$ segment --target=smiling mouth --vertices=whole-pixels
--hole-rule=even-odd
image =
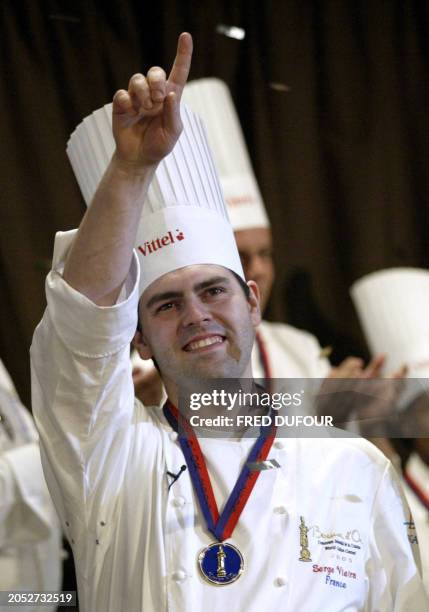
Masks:
[[[216,335],[210,337],[192,341],[187,344],[182,349],[189,352],[200,350],[216,344],[222,344],[225,340],[224,336]]]

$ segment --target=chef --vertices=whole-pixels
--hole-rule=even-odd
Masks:
[[[271,427],[256,438],[196,438],[177,405],[180,386],[204,378],[252,378],[251,351],[260,316],[258,286],[252,281],[246,283],[201,121],[178,102],[190,68],[192,41],[190,35],[182,33],[169,77],[158,67],[132,77],[126,90],[117,91],[113,100],[112,123],[116,149],[78,231],[57,235],[52,270],[47,280],[47,310],[34,335],[32,350],[34,411],[40,432],[47,480],[75,555],[81,611],[221,611],[233,604],[235,610],[304,610],[318,612],[349,609],[426,611],[427,603],[407,530],[408,512],[388,460],[364,440],[279,438]],[[169,398],[162,408],[144,406],[134,399],[128,346],[137,326],[137,307],[140,322],[135,341],[142,357],[156,360]],[[88,196],[97,182],[98,161],[106,152],[102,125],[107,115],[104,110],[86,121],[75,133],[74,167],[84,169],[81,182]],[[268,462],[274,469],[261,469]]]
[[[429,271],[425,269],[405,267],[380,270],[367,275],[355,282],[350,291],[369,346],[373,353],[381,350],[385,351],[387,367],[396,368],[404,362],[408,369],[408,378],[398,401],[398,435],[404,439],[399,442],[402,458],[403,487],[414,519],[421,552],[424,583],[429,593],[429,405],[428,401],[429,379],[429,326],[427,314],[427,305],[429,301]],[[393,462],[399,466],[399,458],[392,443],[386,440],[385,447]]]
[[[49,590],[59,591],[61,584],[61,535],[55,511],[47,489],[41,466],[37,432],[30,415],[21,403],[11,379],[2,361],[0,360],[0,553],[0,591],[5,592],[27,590],[34,592]],[[36,606],[14,605],[15,609],[23,612],[39,610],[56,610],[57,606]]]

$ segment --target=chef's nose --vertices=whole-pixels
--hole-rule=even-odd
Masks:
[[[182,315],[182,325],[186,327],[190,325],[197,325],[205,321],[211,320],[212,316],[209,309],[208,305],[203,302],[197,296],[193,296],[185,301],[183,308]]]

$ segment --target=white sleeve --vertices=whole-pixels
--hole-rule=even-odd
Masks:
[[[375,500],[372,515],[372,531],[370,541],[370,553],[367,565],[369,580],[369,593],[367,610],[381,612],[428,612],[429,602],[421,578],[420,559],[415,530],[410,511],[404,498],[399,480],[393,467],[389,462],[383,475]]]
[[[53,528],[57,528],[51,500],[46,485],[42,470],[38,443],[30,443],[2,453],[0,457],[0,548],[36,542],[50,537]]]
[[[119,303],[110,307],[99,307],[69,286],[62,278],[63,263],[75,233],[69,233],[57,234],[54,255],[53,269],[46,280],[47,309],[35,332],[31,349],[33,414],[40,434],[42,460],[46,478],[55,505],[64,525],[72,525],[67,533],[70,540],[87,537],[87,516],[94,514],[103,502],[103,495],[114,496],[121,487],[129,444],[130,426],[134,412],[134,397],[129,349],[137,324],[138,288],[139,267],[135,254]]]

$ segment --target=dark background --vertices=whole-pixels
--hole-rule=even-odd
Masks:
[[[30,397],[28,354],[32,333],[44,310],[44,277],[49,266],[55,231],[77,227],[85,207],[65,154],[66,139],[83,117],[110,100],[115,90],[126,85],[130,76],[153,65],[171,66],[178,34],[187,29],[194,37],[195,52],[191,77],[216,76],[225,80],[232,90],[263,196],[273,224],[278,277],[269,315],[315,332],[322,344],[334,345],[334,362],[349,352],[365,355],[365,349],[347,292],[351,283],[364,274],[388,266],[428,266],[429,254],[429,118],[429,7],[427,1],[318,1],[304,0],[254,1],[183,1],[5,0],[1,1],[0,68],[1,205],[0,210],[0,353],[26,405]],[[247,32],[243,41],[232,39],[215,32],[218,24],[241,26]],[[269,83],[285,84],[287,91],[277,91]]]

